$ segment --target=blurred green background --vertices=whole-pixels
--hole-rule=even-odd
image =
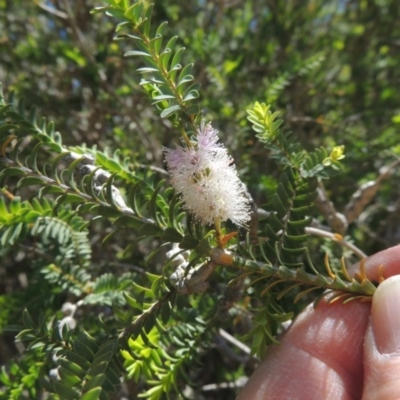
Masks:
[[[400,2],[396,0],[253,0],[189,0],[155,1],[153,25],[158,26],[164,19],[169,21],[165,37],[179,36],[179,45],[186,47],[184,62],[195,62],[194,74],[201,87],[201,105],[204,117],[212,121],[235,160],[239,173],[258,205],[266,209],[269,196],[275,188],[279,171],[267,152],[257,140],[246,118],[246,110],[256,101],[271,103],[273,111],[280,111],[286,126],[309,149],[321,146],[345,145],[344,174],[326,183],[326,192],[338,211],[342,213],[359,186],[371,182],[377,194],[360,208],[356,219],[351,222],[346,232],[368,255],[400,242],[399,184],[396,168],[383,180],[383,168],[393,163],[400,152]],[[113,42],[115,21],[100,15],[92,16],[89,11],[102,2],[90,0],[0,0],[0,79],[6,92],[15,91],[29,106],[34,105],[42,115],[54,120],[67,145],[96,145],[100,148],[120,149],[122,154],[139,163],[164,168],[161,149],[179,142],[178,134],[167,120],[161,120],[139,85],[140,75],[135,72],[137,59],[124,59],[122,54],[133,46],[128,42]],[[20,252],[3,258],[0,270],[0,294],[5,295],[21,288],[20,274],[28,271],[31,262]],[[91,227],[94,263],[114,262],[131,238],[119,236],[106,246],[100,246],[105,224],[93,223]],[[14,351],[7,348],[12,336],[5,336],[0,343],[0,362],[4,364]],[[140,266],[147,251],[139,247],[124,262]],[[4,315],[0,320],[11,322],[10,318]]]

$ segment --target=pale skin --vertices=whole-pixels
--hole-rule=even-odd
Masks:
[[[385,278],[376,291],[371,303],[352,302],[347,304],[336,303],[331,305],[321,302],[315,310],[311,305],[297,318],[285,335],[280,338],[280,345],[270,347],[264,359],[239,395],[238,400],[400,400],[400,245],[371,256],[366,260],[365,271],[369,279],[377,281],[380,275]],[[358,264],[349,269],[352,274],[358,270]]]

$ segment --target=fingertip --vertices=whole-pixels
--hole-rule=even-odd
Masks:
[[[392,276],[400,274],[400,245],[395,246],[377,253],[365,259],[364,263],[364,267],[365,273],[369,280],[379,282],[380,278],[388,278]],[[348,268],[349,275],[354,275],[360,272],[360,268],[361,262],[359,262]]]
[[[400,314],[398,309],[398,305],[400,300],[400,276],[395,276],[389,278],[379,285],[374,295],[372,304],[371,317],[368,328],[366,332],[364,344],[364,392],[363,399],[368,400],[394,400],[400,398]]]
[[[400,315],[399,311],[400,297],[400,275],[396,275],[382,282],[378,287],[373,297],[372,307],[371,311],[373,331],[374,336],[377,347],[380,353],[385,354],[400,353]]]

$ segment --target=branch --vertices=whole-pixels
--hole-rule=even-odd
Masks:
[[[315,289],[328,289],[331,291],[339,291],[354,298],[365,298],[373,295],[376,289],[375,285],[367,279],[363,270],[363,261],[361,261],[361,274],[355,278],[350,277],[346,269],[344,272],[344,279],[334,274],[329,267],[329,264],[325,266],[329,276],[325,276],[319,273],[312,274],[305,271],[303,267],[295,269],[287,267],[283,265],[275,265],[242,258],[218,248],[214,248],[210,252],[211,259],[215,264],[228,266],[241,269],[247,272],[259,274],[268,277],[276,278],[287,283],[293,282],[301,285],[308,286]]]
[[[78,192],[70,187],[44,175],[40,175],[36,173],[32,170],[26,167],[20,165],[9,159],[5,157],[0,157],[0,163],[6,164],[6,167],[12,167],[17,168],[23,172],[26,175],[38,178],[42,181],[45,186],[56,186],[63,190],[64,192],[80,196],[84,200],[89,202],[96,203],[105,207],[112,208],[108,203],[104,202],[97,198],[94,198],[82,192]],[[117,208],[119,212],[124,215],[133,217],[138,218],[141,222],[145,223],[156,224],[153,220],[143,217],[138,217],[131,208],[127,207],[122,208]],[[88,164],[84,166],[89,167]]]
[[[64,19],[68,19],[68,15],[65,13],[53,7],[51,7],[37,0],[33,2],[38,6],[38,7],[47,12],[59,18]]]
[[[317,197],[315,202],[319,210],[331,228],[333,232],[337,233],[343,236],[346,232],[348,225],[348,221],[346,218],[346,216],[336,211],[336,210],[332,202],[330,202],[327,194],[323,184],[320,180],[318,183],[319,187],[317,189]]]
[[[163,297],[157,301],[149,308],[135,319],[129,327],[127,327],[119,334],[118,339],[123,339],[128,337],[137,329],[143,325],[147,318],[156,313],[162,307],[164,303],[166,303],[175,292],[176,291],[170,291]]]
[[[349,249],[361,259],[364,259],[368,257],[363,251],[353,244],[344,240],[344,239],[341,235],[322,230],[317,228],[311,227],[306,227],[305,230],[306,233],[309,234],[330,239],[336,242],[342,246]]]
[[[400,160],[397,160],[388,166],[381,167],[379,171],[379,176],[374,181],[370,181],[363,184],[352,196],[349,202],[346,206],[344,212],[347,219],[348,223],[355,221],[364,210],[366,205],[370,203],[376,194],[382,182],[390,177],[394,169],[400,164]]]

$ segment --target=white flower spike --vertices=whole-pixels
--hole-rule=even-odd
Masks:
[[[228,154],[227,150],[222,144],[218,143],[218,132],[209,124],[202,123],[198,131],[197,140],[192,147],[182,147],[178,146],[174,149],[165,149],[165,158],[171,178],[171,183],[175,190],[180,193],[184,208],[193,214],[198,221],[204,224],[212,224],[216,221],[225,221],[229,219],[238,226],[245,226],[250,217],[250,208],[249,201],[245,194],[243,185],[238,176],[233,160]]]

